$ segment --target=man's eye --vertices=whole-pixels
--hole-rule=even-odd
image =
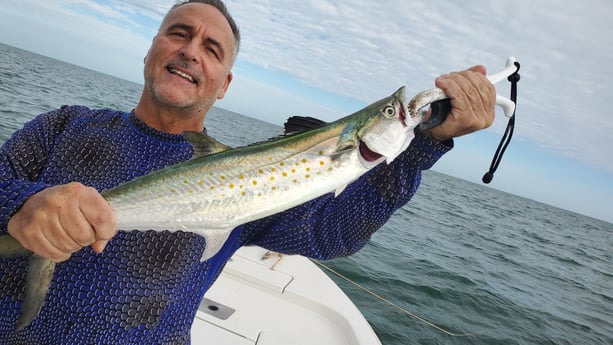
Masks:
[[[213,48],[207,48],[208,51],[217,58],[219,58],[219,55],[217,51]]]

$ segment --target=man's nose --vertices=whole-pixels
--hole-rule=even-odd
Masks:
[[[180,50],[180,55],[187,60],[191,60],[192,61],[197,62],[199,46],[195,40],[190,40],[185,43]]]

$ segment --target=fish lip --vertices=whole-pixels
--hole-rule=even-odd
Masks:
[[[169,73],[177,75],[188,81],[192,82],[192,83],[197,85],[199,83],[199,79],[189,70],[176,65],[171,64],[166,67],[166,69]],[[179,72],[188,76],[192,79],[190,80],[182,76],[176,72]]]

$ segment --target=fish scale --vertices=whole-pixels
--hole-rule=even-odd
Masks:
[[[279,158],[269,157],[262,160],[271,164],[259,165],[251,169],[236,169],[222,173],[212,173],[205,168],[198,170],[191,170],[187,173],[177,173],[172,177],[161,177],[150,184],[158,186],[159,192],[153,194],[148,185],[142,185],[142,190],[125,195],[104,194],[116,214],[119,229],[130,229],[136,227],[157,230],[180,230],[175,226],[181,223],[181,230],[188,228],[196,233],[201,230],[232,228],[249,221],[260,218],[265,214],[272,214],[299,204],[316,196],[344,187],[346,182],[339,185],[339,181],[353,180],[366,171],[364,167],[349,162],[357,162],[357,150],[340,157],[332,156],[327,141],[323,144],[313,146],[313,150]],[[219,166],[213,162],[211,166]]]

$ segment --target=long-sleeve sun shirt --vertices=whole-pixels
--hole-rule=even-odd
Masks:
[[[28,262],[27,257],[0,260],[0,344],[185,344],[190,342],[190,329],[201,300],[232,254],[242,245],[258,245],[274,251],[291,254],[296,253],[319,259],[330,259],[355,253],[367,243],[373,233],[387,221],[393,212],[408,202],[419,186],[422,170],[429,169],[450,147],[453,143],[440,144],[423,135],[417,135],[407,150],[389,165],[382,164],[350,185],[337,197],[330,193],[284,212],[242,225],[234,229],[220,251],[208,261],[200,262],[205,243],[204,239],[194,233],[162,231],[119,231],[100,255],[85,247],[69,259],[58,264],[46,300],[38,317],[22,331],[15,333],[14,328],[20,313]],[[93,110],[82,106],[66,106],[37,117],[12,136],[0,149],[0,234],[6,234],[8,220],[30,196],[50,186],[76,182],[104,191],[139,176],[191,158],[194,150],[183,137],[158,131],[141,122],[134,114],[104,109]]]

